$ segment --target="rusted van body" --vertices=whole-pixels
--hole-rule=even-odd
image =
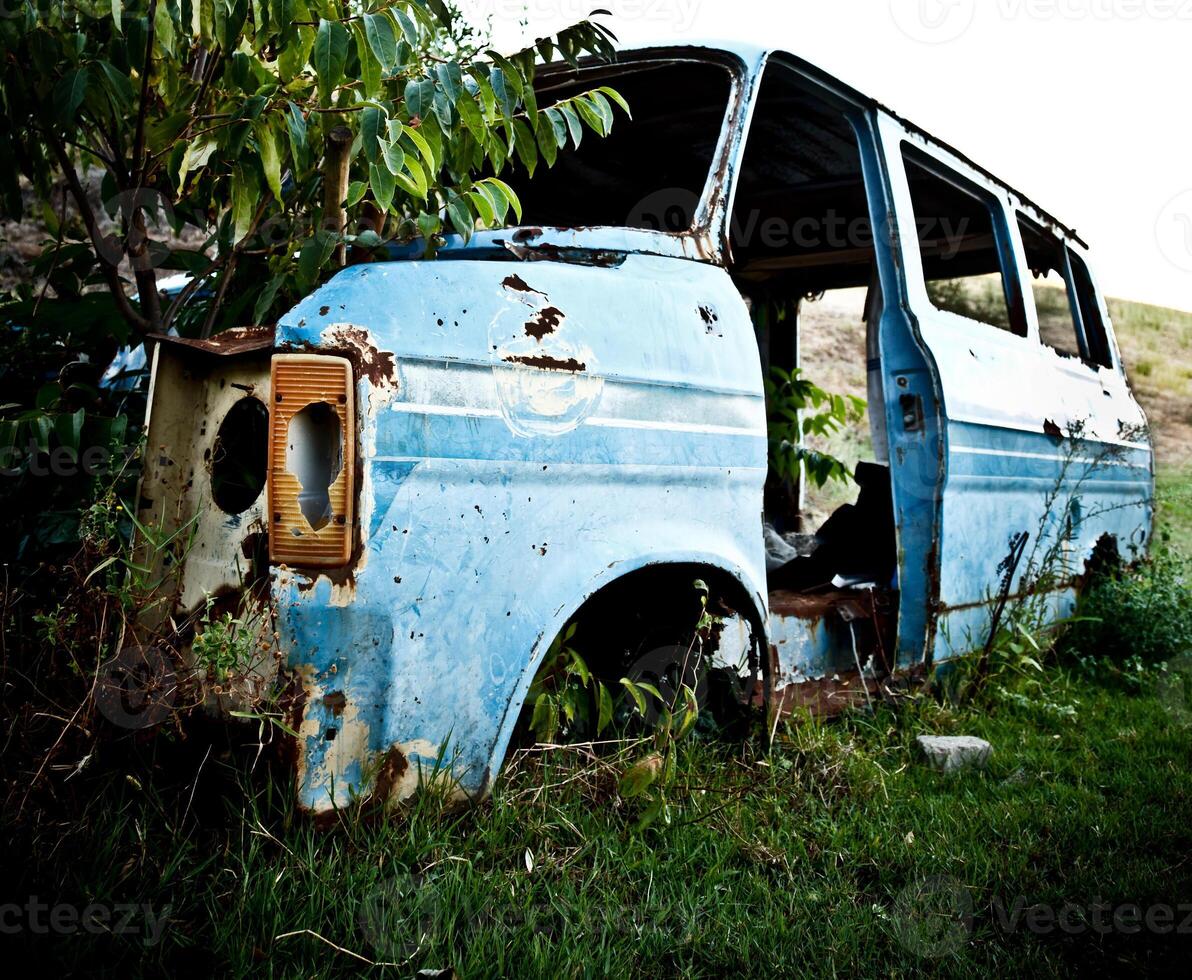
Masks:
[[[1143,414],[1128,387],[1105,304],[1078,236],[959,154],[804,61],[783,52],[727,45],[626,51],[615,63],[540,71],[538,101],[607,83],[619,89],[635,112],[603,142],[592,136],[549,171],[519,182],[527,224],[450,241],[432,261],[396,248],[389,261],[349,266],[283,317],[276,330],[231,332],[208,342],[162,340],[155,350],[141,521],[176,525],[199,516],[183,575],[182,612],[265,580],[282,659],[301,681],[298,752],[300,806],[320,813],[360,796],[407,797],[430,766],[448,772],[461,794],[484,794],[500,768],[536,669],[559,632],[590,609],[632,621],[666,615],[665,597],[703,578],[727,622],[719,637],[721,663],[740,665],[745,699],[779,713],[800,705],[835,711],[885,684],[982,646],[997,605],[1038,585],[1038,566],[1022,556],[1045,554],[1062,570],[1046,583],[1062,616],[1098,543],[1135,555],[1148,547],[1152,518],[1152,457]],[[864,286],[872,464],[835,551],[803,554],[779,575],[767,571],[763,519],[793,529],[799,514],[768,514],[766,372],[798,365],[800,320],[761,318],[766,305]],[[229,496],[219,470],[231,447],[270,476],[264,492]],[[1059,290],[1035,288],[1049,274]]]

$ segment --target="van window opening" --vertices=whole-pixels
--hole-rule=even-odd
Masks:
[[[904,154],[928,298],[937,310],[956,314],[1025,337],[1028,330],[1016,304],[1012,301],[999,243],[994,203],[974,189],[967,189],[960,177],[944,177],[936,172],[936,164],[926,165],[908,150]]]
[[[1041,342],[1064,356],[1076,359],[1081,357],[1079,330],[1073,314],[1074,293],[1067,274],[1066,248],[1060,240],[1021,215],[1019,225],[1027,262],[1032,278],[1032,292],[1038,317]]]
[[[1084,336],[1087,346],[1086,356],[1089,362],[1099,367],[1112,368],[1114,363],[1108,333],[1095,287],[1085,261],[1069,247],[1068,254],[1070,267],[1072,271],[1072,285],[1080,312]]]
[[[676,61],[668,62],[640,62],[541,74],[535,89],[540,109],[605,84],[614,88],[629,102],[632,120],[618,108],[611,134],[604,138],[593,132],[584,133],[580,147],[561,152],[553,168],[541,161],[532,179],[520,175],[517,187],[523,207],[523,224],[559,227],[605,226],[642,228],[678,234],[690,230],[709,178],[728,110],[732,81],[728,68],[709,62]]]
[[[738,182],[730,232],[734,276],[753,313],[764,373],[799,368],[802,376],[833,394],[852,395],[870,402],[869,419],[824,436],[803,435],[803,449],[831,454],[846,464],[855,477],[818,486],[806,477],[792,488],[776,478],[773,461],[765,495],[770,590],[816,596],[811,605],[829,607],[854,588],[872,593],[861,605],[869,614],[877,595],[892,596],[896,586],[896,539],[879,368],[870,377],[868,347],[875,346],[882,301],[876,271],[874,238],[857,134],[845,111],[787,67],[775,63],[764,76]],[[793,550],[781,564],[773,559],[779,548],[770,531],[776,532]],[[800,612],[807,612],[807,598],[798,600]]]

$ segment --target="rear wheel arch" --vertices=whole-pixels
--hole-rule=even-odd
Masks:
[[[621,624],[630,625],[649,612],[657,613],[659,628],[679,622],[699,607],[697,580],[708,586],[709,611],[722,616],[727,609],[746,622],[751,633],[763,679],[769,672],[769,658],[765,656],[765,606],[763,596],[751,587],[741,569],[712,561],[687,559],[647,562],[608,578],[570,608],[563,608],[540,635],[519,684],[506,709],[486,776],[484,792],[489,792],[493,780],[503,764],[513,734],[526,703],[530,686],[554,641],[574,622],[579,624],[576,635],[579,640],[585,624],[598,622],[607,616],[619,616]],[[689,619],[693,630],[699,613]],[[682,601],[690,598],[691,606]]]

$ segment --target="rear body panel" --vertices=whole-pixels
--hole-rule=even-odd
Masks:
[[[301,801],[313,810],[343,804],[381,767],[397,796],[407,795],[443,749],[460,791],[482,793],[500,762],[522,699],[542,655],[575,610],[603,585],[650,562],[691,562],[722,568],[749,585],[761,608],[765,589],[758,507],[766,468],[765,421],[758,361],[748,314],[723,269],[677,259],[632,254],[614,268],[551,262],[452,261],[387,263],[350,268],[291,312],[278,328],[279,349],[355,350],[374,370],[357,378],[360,413],[360,550],[348,570],[331,576],[278,568],[273,585],[284,655],[303,680],[307,702],[301,725]]]

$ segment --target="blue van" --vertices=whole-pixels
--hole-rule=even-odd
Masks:
[[[414,248],[344,269],[267,330],[231,331],[206,342],[163,337],[155,348],[141,521],[194,528],[177,604],[186,613],[262,578],[278,657],[296,677],[300,806],[318,814],[365,796],[400,801],[436,766],[463,796],[483,795],[501,767],[538,666],[568,624],[614,679],[638,655],[690,637],[699,579],[722,624],[708,643],[716,665],[736,671],[735,698],[777,717],[801,707],[832,712],[985,644],[998,605],[1041,588],[1063,617],[1095,549],[1141,554],[1152,530],[1153,463],[1144,414],[1131,394],[1086,248],[1075,233],[963,156],[803,60],[783,52],[731,45],[638,49],[608,62],[540,69],[538,103],[608,83],[627,97],[634,117],[520,182],[525,224],[449,241],[433,261]],[[772,492],[764,378],[800,365],[801,299],[839,288],[863,288],[871,459],[857,467],[858,499],[834,513],[792,560],[768,569],[762,526],[800,529],[800,489]],[[1030,555],[1057,556],[1061,573],[1041,577]]]

